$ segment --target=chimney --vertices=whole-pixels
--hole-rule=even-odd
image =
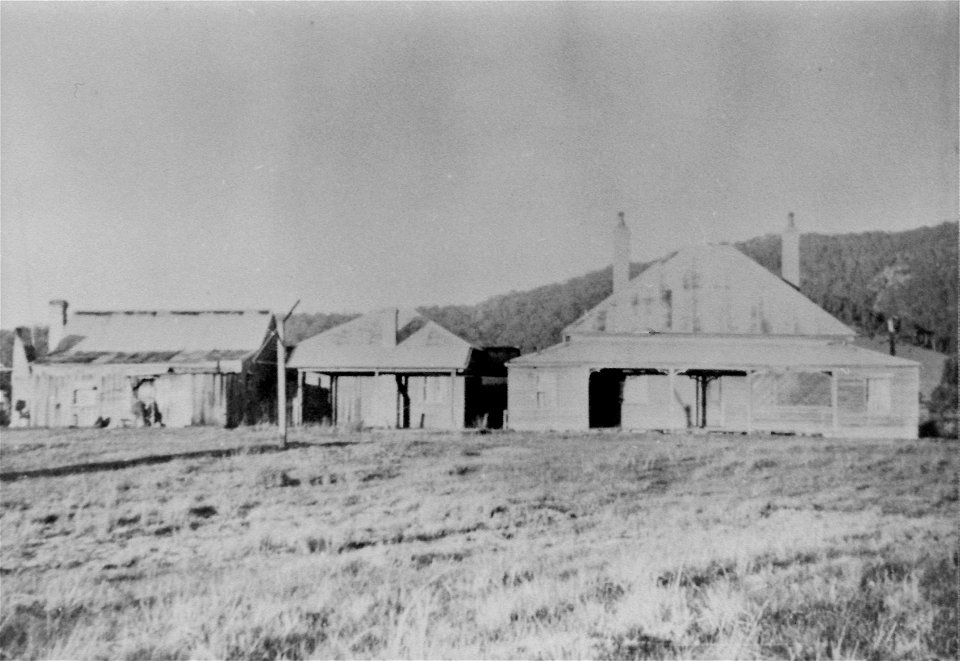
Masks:
[[[384,348],[390,348],[396,346],[398,329],[398,309],[394,308],[390,308],[381,312],[381,343]]]
[[[796,229],[794,219],[794,212],[788,213],[788,223],[786,228],[782,235],[781,277],[799,289],[800,283],[799,235]]]
[[[48,324],[49,324],[47,345],[49,354],[54,352],[65,335],[65,327],[67,323],[67,313],[68,305],[67,301],[59,299],[49,301],[49,313]]]
[[[630,231],[625,222],[624,212],[620,211],[618,215],[618,223],[615,228],[614,235],[613,287],[613,293],[617,294],[625,290],[630,278],[629,274],[630,268]]]

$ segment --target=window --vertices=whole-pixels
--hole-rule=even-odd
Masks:
[[[891,384],[890,379],[886,377],[880,378],[867,378],[867,411],[870,413],[889,413],[891,406]]]
[[[831,406],[831,375],[824,373],[817,373],[792,372],[776,375],[776,403],[781,406],[818,406],[827,407]]]

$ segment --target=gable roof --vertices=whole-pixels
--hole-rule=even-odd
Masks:
[[[258,352],[262,347],[268,332],[273,327],[273,316],[268,310],[254,311],[123,311],[93,312],[79,311],[70,316],[60,343],[41,363],[83,363],[87,364],[146,363],[212,364],[224,361],[239,361]]]
[[[855,332],[808,299],[790,284],[773,274],[730,245],[708,245],[683,249],[656,262],[631,281],[623,291],[610,296],[565,329],[564,334],[600,332],[613,333],[657,333],[819,336],[854,337]]]
[[[382,340],[384,314],[394,314],[393,310],[374,311],[302,341],[294,348],[287,367],[349,372],[367,372],[381,370],[443,371],[462,370],[468,366],[471,352],[476,347],[413,310],[397,310],[396,346],[384,346]]]

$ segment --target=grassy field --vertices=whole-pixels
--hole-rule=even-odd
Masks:
[[[957,657],[958,444],[954,441],[846,441],[773,436],[627,434],[427,434],[418,432],[343,434],[299,429],[286,452],[264,452],[271,430],[148,430],[4,432],[0,447],[0,581],[0,655],[4,658],[142,659],[157,658],[619,658],[950,659]],[[163,455],[157,464],[140,461],[146,455]]]

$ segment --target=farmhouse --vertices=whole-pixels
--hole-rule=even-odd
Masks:
[[[517,430],[611,428],[672,430],[686,428],[816,434],[828,436],[877,436],[913,438],[917,437],[919,363],[852,346],[855,333],[799,292],[799,241],[792,214],[782,242],[783,278],[778,278],[730,245],[696,246],[669,254],[629,281],[629,231],[621,214],[614,236],[613,294],[564,330],[562,344],[509,361],[509,425]]]
[[[275,369],[260,363],[275,361],[273,342],[268,342],[275,324],[269,311],[137,311],[77,312],[68,316],[66,301],[52,300],[48,356],[30,361],[31,348],[25,336],[19,332],[15,340],[14,399],[24,403],[30,426],[64,427],[110,426],[156,424],[174,427],[205,424],[231,426],[257,419],[265,407],[260,401],[275,391]]]
[[[293,351],[286,366],[297,370],[297,395],[294,401],[293,424],[314,421],[325,421],[341,426],[361,427],[456,429],[481,425],[501,427],[506,400],[506,373],[504,362],[520,353],[512,348],[479,348],[412,310],[401,310],[393,308],[370,313],[302,341]]]

